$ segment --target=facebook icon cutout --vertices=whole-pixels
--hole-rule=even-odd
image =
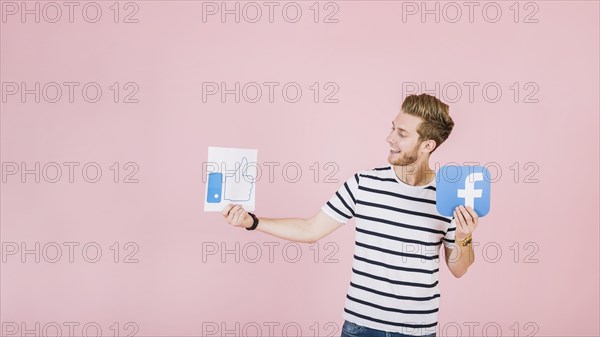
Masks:
[[[472,207],[479,217],[485,216],[490,210],[490,194],[491,188],[489,171],[485,167],[479,166],[444,166],[440,168],[436,177],[436,206],[439,213],[445,216],[453,216],[454,209],[460,205]]]

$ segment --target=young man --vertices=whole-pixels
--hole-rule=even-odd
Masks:
[[[387,138],[390,148],[388,159],[389,166],[360,171],[346,181],[331,198],[315,215],[308,219],[290,218],[281,219],[259,218],[247,212],[239,205],[229,204],[222,212],[230,225],[254,229],[288,240],[311,243],[319,240],[343,225],[352,217],[356,217],[356,237],[351,280],[347,294],[343,316],[342,337],[358,336],[365,337],[435,336],[440,298],[438,285],[439,257],[440,247],[444,244],[446,264],[453,275],[458,278],[465,274],[474,257],[470,236],[478,224],[478,216],[471,207],[457,207],[452,218],[441,216],[436,209],[436,172],[429,167],[430,154],[447,139],[454,126],[446,104],[428,94],[406,96],[399,113],[392,122],[392,128]]]

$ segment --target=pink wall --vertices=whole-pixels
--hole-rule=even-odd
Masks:
[[[594,336],[599,335],[599,137],[599,3],[594,1],[564,2],[476,2],[471,20],[467,4],[456,3],[463,15],[454,20],[457,8],[439,1],[439,24],[432,13],[421,18],[420,2],[362,1],[276,3],[271,24],[267,5],[258,2],[263,17],[250,24],[256,9],[240,1],[240,24],[231,13],[222,23],[219,15],[206,15],[212,4],[193,1],[149,1],[76,3],[70,19],[68,4],[39,2],[39,24],[33,13],[21,17],[20,2],[1,1],[1,158],[2,162],[0,316],[5,334],[25,335],[24,328],[55,336],[57,325],[65,337],[69,333],[94,335],[98,326],[104,335],[170,336],[229,335],[295,335],[339,335],[344,299],[350,276],[354,221],[314,245],[294,244],[260,233],[229,227],[217,213],[203,213],[202,167],[209,146],[257,148],[259,163],[276,162],[270,182],[268,174],[257,184],[257,215],[265,217],[308,217],[318,210],[344,180],[357,171],[386,164],[388,127],[415,82],[450,104],[456,126],[450,138],[432,157],[432,164],[478,162],[501,174],[493,185],[491,210],[474,233],[476,261],[464,278],[455,279],[442,264],[439,335]],[[233,96],[204,95],[212,82],[246,86],[237,104]],[[40,83],[38,104],[33,93],[21,97],[21,82],[31,91]],[[258,83],[264,94],[253,104],[253,82]],[[278,82],[270,103],[266,82]],[[35,172],[35,163],[40,163],[39,172],[21,178],[22,168]],[[287,102],[295,97],[294,82],[303,92],[296,103]],[[303,173],[294,183],[294,163]],[[103,95],[92,104],[97,86]],[[74,82],[72,103],[67,82]],[[294,24],[294,19],[297,6],[303,13]],[[96,168],[103,172],[94,184]],[[289,82],[287,95],[280,89]]]

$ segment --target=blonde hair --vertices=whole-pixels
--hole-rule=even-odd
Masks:
[[[454,126],[454,122],[449,115],[449,106],[433,96],[425,94],[419,95],[410,95],[406,97],[401,107],[404,112],[410,115],[422,118],[423,120],[419,125],[417,129],[419,136],[419,143],[430,139],[435,141],[436,147],[430,152],[432,153],[448,138]]]

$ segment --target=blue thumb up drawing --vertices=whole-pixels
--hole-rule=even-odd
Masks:
[[[222,198],[222,182],[223,174],[219,172],[215,172],[213,173],[209,173],[208,182],[207,203],[220,203]]]

